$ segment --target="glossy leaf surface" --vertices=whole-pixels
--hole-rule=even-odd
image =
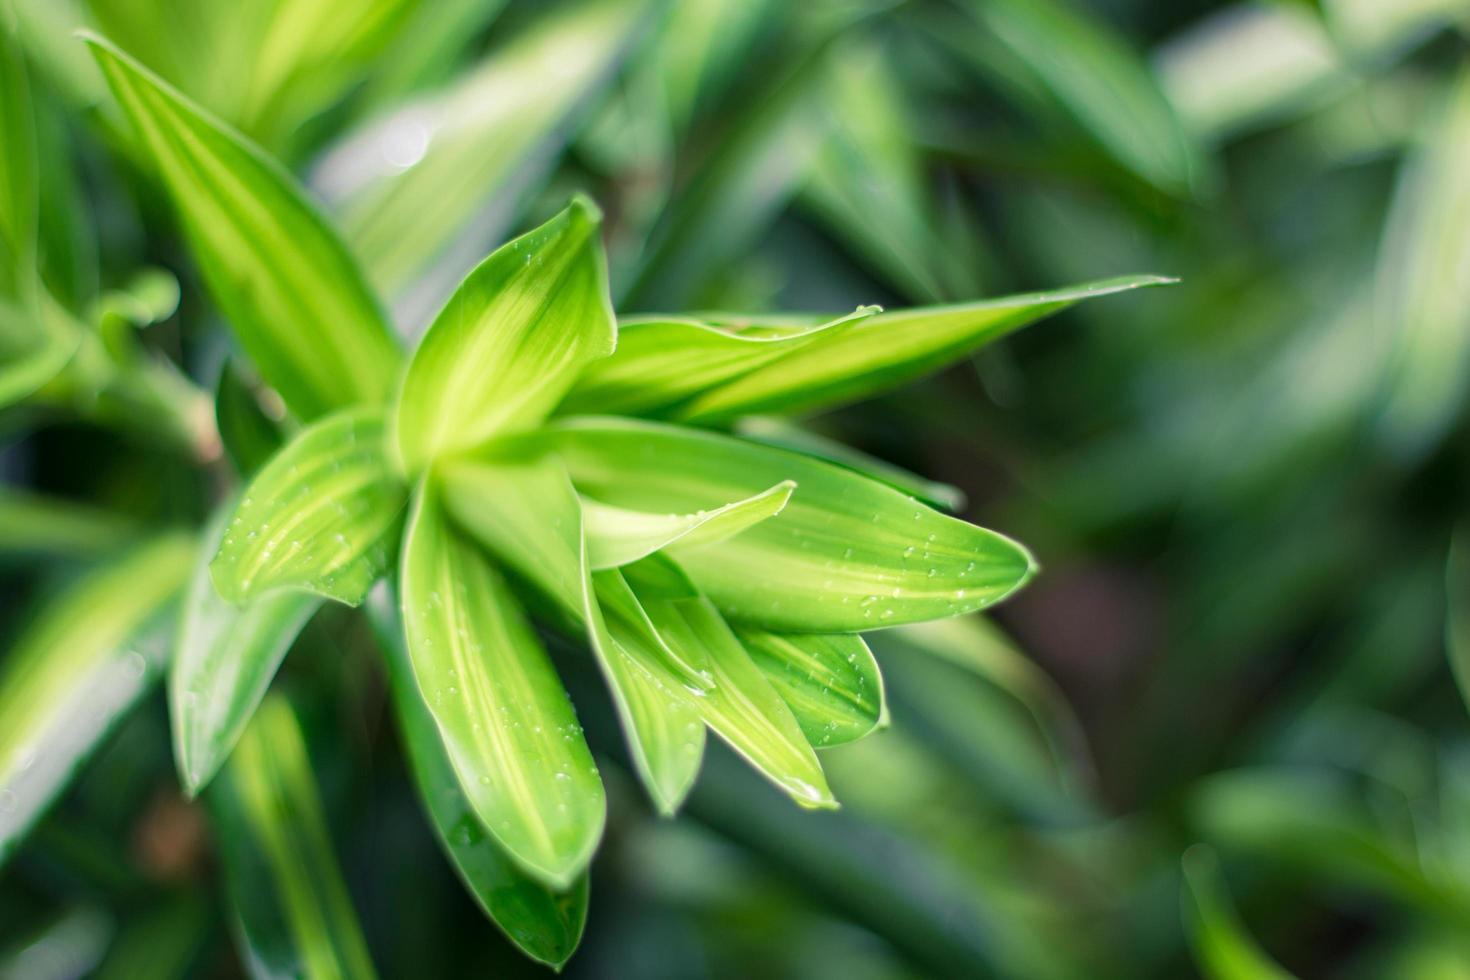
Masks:
[[[227,526],[211,568],[215,586],[228,601],[241,603],[279,589],[303,590],[355,606],[390,565],[408,494],[387,460],[383,416],[378,409],[353,409],[326,418],[299,433],[249,483]]]
[[[735,631],[750,656],[791,709],[808,741],[818,749],[851,742],[873,731],[885,718],[882,676],[870,650],[859,634],[816,634],[778,633],[746,626]]]

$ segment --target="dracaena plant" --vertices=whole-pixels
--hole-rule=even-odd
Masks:
[[[324,601],[364,607],[380,641],[402,738],[429,817],[457,871],[486,911],[529,956],[558,965],[574,950],[587,904],[586,870],[604,829],[603,783],[573,706],[542,643],[545,630],[581,641],[612,697],[637,777],[659,813],[675,814],[698,774],[709,731],[803,807],[836,807],[816,751],[860,738],[885,723],[883,681],[862,632],[980,611],[1024,586],[1037,565],[1021,544],[945,513],[943,491],[837,445],[731,433],[748,416],[832,407],[925,374],[1016,328],[1085,298],[1160,281],[1147,276],[977,303],[887,312],[868,306],[842,317],[615,316],[595,204],[579,196],[550,220],[491,253],[463,281],[407,352],[348,248],[280,165],[105,41],[90,39],[95,59],[136,134],[137,156],[168,191],[206,283],[243,349],[300,426],[281,441],[263,416],[248,424],[237,387],[222,383],[217,409],[226,446],[248,479],[208,529],[186,597],[168,682],[176,757],[186,791],[208,794],[227,836],[259,837],[277,878],[306,877],[290,902],[319,903],[342,970],[359,973],[368,960],[332,868],[294,868],[294,837],[326,834],[290,710],[265,692],[296,635]],[[284,826],[269,805],[280,797],[298,800]]]

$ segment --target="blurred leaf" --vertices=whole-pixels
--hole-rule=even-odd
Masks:
[[[316,594],[292,591],[279,591],[247,600],[244,605],[231,605],[216,592],[209,567],[235,506],[232,501],[219,509],[202,543],[199,559],[185,597],[176,648],[169,672],[169,700],[175,760],[185,792],[192,798],[208,783],[235,746],[291,644],[324,601]]]
[[[586,418],[563,421],[545,430],[549,447],[562,456],[579,491],[616,506],[653,512],[685,512],[722,506],[785,480],[795,480],[797,489],[782,513],[715,545],[669,551],[731,619],[797,632],[849,632],[954,615],[991,605],[1021,586],[1033,573],[1034,563],[1024,548],[997,534],[943,515],[880,483],[809,457],[712,433],[628,420]]]
[[[795,716],[770,681],[765,677],[711,602],[683,581],[670,592],[666,573],[657,567],[658,559],[648,559],[622,571],[659,637],[685,659],[707,664],[715,683],[695,702],[707,724],[754,767],[804,807],[831,808],[836,806],[821,767]]]
[[[639,2],[592,0],[560,10],[491,55],[480,66],[435,95],[403,107],[370,124],[324,157],[314,180],[341,215],[347,239],[383,293],[399,301],[410,287],[424,294],[411,304],[414,309],[432,310],[491,243],[500,241],[518,209],[513,205],[522,186],[544,169],[565,138],[569,116],[601,86],[627,45],[646,8]],[[421,271],[428,277],[423,284],[412,285]]]
[[[707,391],[681,405],[674,417],[700,424],[715,424],[741,415],[768,412],[805,412],[862,399],[924,376],[1017,329],[1085,300],[1147,286],[1167,284],[1174,280],[1156,276],[1137,276],[1099,281],[1050,292],[1025,294],[961,304],[884,312],[852,323],[850,328],[823,333],[773,361]]]
[[[241,957],[257,975],[271,977],[364,978],[376,975],[342,876],[300,725],[288,701],[279,695],[265,698],[208,795],[216,842],[223,854],[230,896],[239,919]]]
[[[166,640],[151,625],[186,580],[195,542],[184,533],[158,536],[82,579],[44,608],[16,642],[5,660],[0,683],[0,863],[10,856],[21,838],[112,726],[150,686],[166,657]]]
[[[137,536],[140,529],[128,518],[81,503],[44,496],[8,486],[0,486],[0,555],[35,555],[82,558],[91,558],[106,554]]]
[[[464,53],[474,45],[486,27],[498,17],[505,5],[505,0],[440,0],[434,3],[417,3],[364,83],[360,101],[370,107],[391,106],[408,94],[434,86],[453,76],[462,66]]]
[[[601,215],[591,200],[578,196],[568,208],[542,226],[500,247],[468,276],[437,317],[414,354],[399,394],[394,437],[400,459],[413,474],[441,455],[474,448],[499,434],[538,423],[564,394],[585,362],[609,354],[616,343],[617,329],[607,297],[606,271],[599,238]]]
[[[414,676],[468,800],[487,830],[531,874],[555,888],[568,888],[588,864],[602,834],[606,811],[602,785],[566,692],[499,572],[474,545],[460,540],[446,521],[432,484],[419,487],[404,543],[401,573],[403,620]]]
[[[230,520],[211,567],[214,582],[223,598],[239,604],[278,589],[302,590],[352,605],[358,604],[374,582],[388,569],[408,494],[386,458],[386,429],[381,408],[358,408],[335,413],[300,432],[251,480]]]
[[[6,150],[0,154],[0,295],[16,296],[29,287],[29,278],[34,275],[37,257],[39,181],[36,124],[27,72],[22,53],[8,18],[0,17],[0,142]]]
[[[95,980],[171,980],[190,976],[192,967],[208,937],[211,924],[208,917],[208,908],[198,895],[187,895],[171,901],[164,902],[125,925],[95,973]]]
[[[1199,190],[1205,184],[1205,160],[1178,118],[1147,63],[1129,48],[1128,42],[1102,22],[1084,15],[1078,7],[1053,0],[970,0],[977,17],[1039,82],[1071,117],[1123,166],[1171,195],[1185,195]]]
[[[1470,156],[1470,71],[1453,85],[1443,118],[1431,125],[1421,148],[1405,167],[1388,222],[1379,266],[1378,328],[1396,336],[1395,348],[1389,356],[1386,401],[1377,423],[1379,436],[1398,456],[1417,457],[1429,450],[1463,409],[1467,387],[1465,373],[1470,364],[1470,170],[1464,163]]]
[[[644,513],[602,504],[590,498],[583,498],[581,504],[591,567],[597,570],[628,564],[668,547],[692,548],[717,543],[779,513],[790,499],[795,483],[786,481],[751,497],[712,510],[688,514]]]
[[[114,92],[138,131],[139,139],[175,204],[203,274],[240,341],[261,372],[298,416],[309,420],[340,406],[385,401],[395,382],[401,357],[371,290],[336,235],[288,174],[251,144],[213,120],[141,65],[104,41],[93,37],[88,41]]]
[[[578,947],[585,921],[589,892],[588,878],[585,873],[564,893],[557,893],[526,874],[512,861],[481,825],[458,782],[433,717],[417,689],[392,591],[382,584],[369,597],[366,604],[385,660],[396,714],[421,801],[444,852],[481,908],[512,942],[532,958],[559,970]]]
[[[850,469],[936,507],[954,512],[964,508],[965,496],[959,488],[930,480],[854,449],[835,439],[831,439],[778,417],[752,416],[739,420],[735,426],[735,433],[748,440],[790,450]]]
[[[742,323],[708,322],[685,318],[636,317],[619,321],[617,348],[609,357],[589,362],[559,410],[563,414],[595,412],[665,416],[677,413],[702,393],[732,382],[778,360],[832,332],[841,332],[880,311],[880,307],[859,307],[854,313],[815,323],[782,323],[779,318]]]
[[[27,307],[0,298],[0,410],[30,396],[54,378],[65,368],[83,340],[77,324],[60,309],[44,289],[35,289],[33,303]]]
[[[216,424],[223,447],[241,477],[248,479],[269,461],[282,446],[282,434],[279,427],[263,410],[257,394],[246,381],[239,367],[230,359],[222,367],[216,387],[214,402]]]
[[[1457,529],[1451,541],[1445,573],[1447,612],[1445,628],[1445,644],[1452,673],[1463,700],[1470,708],[1470,539],[1464,526]]]
[[[1232,905],[1213,851],[1199,844],[1184,853],[1184,915],[1198,967],[1208,980],[1287,980],[1291,975],[1274,963],[1259,947],[1240,922]]]
[[[735,632],[753,660],[793,712],[811,746],[825,748],[858,740],[886,722],[882,677],[877,664],[862,637],[856,634],[818,634],[776,633],[754,627],[737,627]]]
[[[583,626],[611,695],[637,771],[658,811],[669,816],[679,807],[698,772],[704,748],[704,729],[687,686],[701,687],[703,680],[697,670],[689,669],[663,643],[617,571],[591,574],[578,499],[563,468],[553,460],[508,459],[457,461],[443,472],[445,505],[461,527],[558,605],[562,615]]]

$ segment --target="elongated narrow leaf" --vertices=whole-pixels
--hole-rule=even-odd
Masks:
[[[167,654],[166,632],[156,618],[186,580],[195,544],[190,535],[170,534],[144,544],[91,574],[57,598],[21,636],[6,658],[0,681],[0,864],[8,857],[26,831],[60,791],[103,736],[153,682]]]
[[[231,361],[225,361],[215,389],[215,419],[222,446],[241,476],[248,479],[267,463],[281,447],[283,438],[280,426],[266,414],[257,395],[245,380],[239,368]]]
[[[685,657],[709,663],[715,682],[697,702],[705,722],[733,748],[798,803],[807,807],[833,807],[837,806],[815,754],[792,711],[755,663],[711,602],[693,590],[692,583],[668,588],[669,564],[656,558],[629,567],[625,575],[661,639]]]
[[[1388,366],[1386,398],[1378,424],[1380,438],[1399,455],[1412,458],[1429,450],[1463,409],[1467,391],[1466,372],[1470,363],[1470,220],[1470,167],[1470,72],[1465,72],[1453,87],[1443,114],[1427,132],[1424,145],[1405,169],[1389,220],[1379,267],[1379,329],[1396,337]]]
[[[571,419],[546,429],[548,443],[564,460],[579,491],[619,507],[656,512],[684,512],[717,506],[790,478],[798,487],[783,512],[715,545],[669,551],[731,619],[794,632],[850,632],[950,616],[989,606],[1024,584],[1035,568],[1025,548],[1001,536],[939,513],[874,480],[806,456],[711,433],[628,419]]]
[[[25,287],[33,296],[29,303],[13,302],[0,297],[0,408],[7,407],[31,395],[61,372],[76,351],[82,340],[81,328],[43,289],[35,290],[33,283]]]
[[[95,558],[115,550],[140,534],[140,528],[129,518],[87,505],[30,493],[6,486],[0,486],[0,556],[35,555],[77,558]]]
[[[1210,980],[1290,980],[1291,975],[1271,960],[1245,930],[1232,905],[1213,849],[1197,844],[1184,854],[1183,861],[1185,891],[1183,897],[1184,919],[1197,965],[1202,975]]]
[[[736,434],[750,440],[794,451],[842,466],[884,483],[903,493],[952,512],[963,509],[966,499],[963,491],[954,486],[931,480],[854,449],[842,442],[819,434],[778,417],[752,416],[740,420],[735,429]]]
[[[227,527],[210,569],[217,589],[228,601],[241,603],[278,589],[304,590],[355,606],[391,563],[393,550],[408,494],[386,458],[385,426],[381,410],[362,408],[339,412],[302,431],[249,483]]]
[[[95,37],[89,42],[107,81],[138,132],[141,145],[167,188],[188,233],[194,254],[216,300],[265,379],[277,389],[296,414],[309,420],[338,407],[386,400],[395,382],[401,357],[378,304],[338,237],[286,173],[247,141],[207,115],[127,55]]]
[[[319,978],[370,978],[376,975],[340,871],[300,725],[289,703],[279,695],[264,700],[208,795],[216,839],[225,859],[229,891],[240,921],[241,956],[263,975]]]
[[[36,272],[39,186],[37,134],[29,82],[19,43],[8,17],[0,16],[0,138],[6,150],[0,154],[0,295],[17,296]]]
[[[559,9],[505,46],[491,52],[482,64],[441,93],[406,105],[373,122],[328,155],[316,173],[316,185],[339,206],[346,235],[376,283],[395,301],[422,271],[430,281],[414,288],[429,293],[426,310],[431,311],[490,245],[502,240],[516,214],[506,204],[517,199],[517,188],[546,169],[568,136],[568,118],[605,83],[650,7],[644,3],[619,0],[594,0]],[[420,298],[411,307],[425,307]]]
[[[740,627],[735,631],[753,660],[790,707],[808,741],[818,749],[854,741],[874,730],[885,718],[882,677],[875,659],[860,635],[776,633],[753,627]]]
[[[208,566],[224,533],[229,507],[220,510],[204,541],[200,560],[186,594],[177,644],[169,675],[169,699],[175,758],[185,791],[193,797],[207,784],[234,747],[291,644],[323,601],[317,594],[287,591],[257,597],[238,607],[218,596]]]
[[[605,263],[599,239],[600,213],[591,202],[578,196],[568,208],[542,226],[499,248],[469,275],[432,324],[411,361],[399,400],[396,421],[396,446],[406,468],[412,473],[441,454],[475,448],[501,432],[536,424],[556,404],[587,361],[611,353],[617,338],[608,295]]]
[[[447,523],[432,485],[419,488],[404,544],[401,577],[404,630],[418,688],[434,718],[453,768],[476,814],[493,836],[525,869],[553,887],[568,888],[589,862],[603,831],[605,804],[601,782],[571,705],[556,673],[499,572],[473,544],[461,540]]]
[[[880,311],[878,307],[863,307],[846,316],[814,323],[788,322],[776,317],[747,323],[707,322],[695,319],[642,317],[619,321],[618,347],[611,357],[590,362],[561,407],[563,414],[592,412],[660,416],[676,413],[681,405],[696,396],[774,362],[830,332],[839,332]]]
[[[1178,118],[1147,63],[1103,23],[1058,0],[970,0],[980,21],[1075,121],[1123,166],[1170,194],[1188,194],[1205,183],[1204,158]]]
[[[684,549],[717,543],[779,513],[790,499],[795,483],[787,480],[759,494],[709,511],[690,514],[654,514],[613,507],[585,497],[582,501],[590,563],[593,569],[603,569],[630,563],[664,548],[676,545]]]
[[[706,732],[689,691],[702,691],[708,682],[698,666],[681,661],[664,645],[616,570],[591,574],[587,558],[578,499],[561,464],[546,460],[459,461],[445,469],[443,480],[446,505],[460,525],[553,600],[567,617],[583,624],[616,707],[636,769],[660,813],[673,814],[687,794],[701,765]]]
[[[571,956],[580,940],[587,912],[589,885],[585,872],[566,892],[558,893],[522,871],[485,830],[460,787],[433,718],[416,685],[404,639],[396,600],[387,584],[380,584],[369,597],[366,606],[386,662],[395,711],[421,801],[443,850],[478,904],[512,942],[534,959],[559,969]]]
[[[773,362],[685,401],[673,417],[704,424],[721,422],[746,413],[806,411],[854,401],[903,384],[938,369],[1011,332],[1083,300],[1173,281],[1157,276],[1135,276],[1101,281],[1050,292],[1025,294],[961,304],[889,311],[855,322],[847,329],[828,332]]]

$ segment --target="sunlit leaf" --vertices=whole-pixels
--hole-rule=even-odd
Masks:
[[[263,975],[315,978],[369,978],[376,975],[339,866],[300,724],[288,701],[279,695],[264,700],[208,795],[216,839],[224,857],[230,896],[238,916],[242,958]]]
[[[674,414],[677,418],[705,424],[723,421],[745,413],[807,411],[857,400],[901,385],[934,371],[1019,328],[1085,300],[1147,286],[1166,284],[1173,280],[1155,276],[1135,276],[1101,281],[1049,292],[1026,294],[952,305],[888,311],[853,323],[850,328],[826,333],[773,362],[688,399]]]
[[[546,158],[564,142],[568,116],[596,91],[626,47],[646,8],[640,3],[595,0],[560,10],[487,58],[480,66],[441,93],[403,107],[374,122],[327,156],[317,171],[316,183],[341,212],[345,234],[377,285],[395,300],[431,262],[430,282],[416,288],[429,294],[412,305],[431,311],[489,246],[500,240],[515,215],[508,205],[517,196],[513,188],[546,166]],[[454,239],[467,230],[474,234],[453,248]]]
[[[1396,337],[1387,366],[1386,401],[1377,424],[1381,439],[1401,457],[1418,457],[1434,444],[1464,408],[1470,355],[1470,220],[1470,175],[1464,161],[1470,156],[1470,73],[1465,73],[1453,86],[1444,114],[1430,127],[1416,156],[1409,161],[1397,191],[1382,247],[1379,270],[1377,328]]]
[[[1185,853],[1183,860],[1185,891],[1183,897],[1184,915],[1198,967],[1208,980],[1288,980],[1291,975],[1277,965],[1259,947],[1240,922],[1226,889],[1216,856],[1208,847],[1196,846]]]
[[[590,565],[595,570],[627,564],[667,547],[691,548],[717,543],[779,513],[790,499],[796,484],[786,481],[756,495],[709,511],[690,514],[647,513],[611,506],[583,497],[582,507]]]
[[[882,675],[864,639],[858,634],[777,633],[753,627],[737,627],[736,634],[753,660],[793,712],[808,741],[818,749],[853,741],[873,731],[885,718]]]
[[[528,871],[555,888],[568,888],[589,862],[602,833],[606,810],[602,785],[569,700],[549,660],[499,572],[474,544],[462,540],[447,523],[432,484],[418,490],[403,549],[401,581],[405,634],[417,686],[436,723],[450,761],[476,815],[497,841]]]
[[[167,654],[166,628],[156,619],[186,580],[196,542],[186,534],[168,534],[150,541],[88,575],[45,607],[7,655],[0,681],[0,862],[9,856],[25,832],[61,790],[106,733],[155,680]]]
[[[698,668],[678,659],[663,643],[617,571],[592,574],[586,556],[579,501],[562,466],[551,460],[496,459],[457,462],[443,471],[444,501],[457,522],[505,563],[534,584],[557,605],[563,615],[584,627],[614,702],[637,771],[660,813],[673,814],[689,791],[701,763],[706,732],[688,688],[702,688],[704,681]]]
[[[589,363],[561,407],[562,414],[593,412],[659,416],[675,414],[694,397],[742,377],[810,343],[829,332],[839,332],[880,311],[878,307],[862,307],[850,315],[813,323],[776,318],[753,318],[748,322],[709,322],[688,318],[633,317],[620,320],[617,348],[611,356]]]
[[[303,430],[251,480],[229,522],[210,569],[217,589],[229,602],[244,602],[277,589],[301,589],[355,606],[389,566],[408,492],[395,474],[386,456],[386,430],[381,409],[361,408],[336,413]]]
[[[949,616],[989,606],[1024,584],[1035,568],[1024,548],[999,535],[939,513],[886,486],[847,470],[796,453],[696,430],[621,419],[582,418],[563,421],[546,430],[547,444],[563,458],[579,491],[616,506],[653,512],[693,512],[747,497],[782,480],[794,480],[798,487],[781,513],[715,545],[670,551],[729,618],[793,632],[849,632]]]
[[[114,550],[139,534],[140,528],[130,519],[89,505],[32,493],[3,485],[0,489],[0,556],[41,555],[84,558],[97,557]]]
[[[0,155],[0,295],[16,296],[35,272],[37,242],[39,185],[36,125],[27,72],[18,41],[7,17],[0,16],[0,143],[5,149]]]
[[[555,892],[520,869],[484,829],[459,785],[434,720],[415,683],[395,598],[387,585],[377,587],[366,603],[385,659],[396,715],[421,801],[444,852],[479,905],[513,943],[534,959],[558,968],[569,959],[580,941],[587,910],[589,886],[585,873],[564,893]]]
[[[306,592],[279,591],[249,600],[242,606],[233,605],[219,596],[210,575],[210,561],[219,544],[232,508],[229,504],[218,513],[204,541],[201,556],[186,593],[177,643],[169,673],[169,702],[176,762],[186,794],[195,795],[207,784],[234,747],[291,644],[324,600]]]
[[[670,566],[656,559],[630,566],[623,572],[660,638],[686,659],[707,663],[715,682],[696,703],[706,723],[742,756],[801,805],[808,807],[833,807],[837,806],[815,755],[791,709],[755,663],[711,602],[696,592],[688,581],[669,582]]]
[[[286,173],[248,142],[208,116],[133,59],[95,37],[89,43],[113,91],[139,133],[140,142],[172,198],[189,237],[193,255],[241,343],[263,375],[300,417],[311,419],[337,407],[385,401],[395,381],[401,357],[376,300],[339,238]]]
[[[438,455],[475,448],[499,433],[539,422],[561,397],[586,361],[611,353],[616,341],[616,327],[608,300],[605,263],[599,242],[600,213],[588,199],[577,197],[568,208],[543,225],[499,248],[467,277],[432,324],[411,361],[398,402],[395,437],[398,452],[408,472],[415,472]]]
[[[0,298],[0,409],[16,403],[34,393],[63,370],[83,339],[76,322],[66,315],[44,291],[36,291],[31,306],[23,305]]]

